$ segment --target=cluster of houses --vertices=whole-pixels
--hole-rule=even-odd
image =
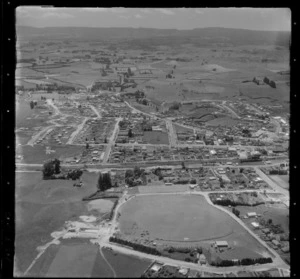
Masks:
[[[289,248],[289,235],[280,230],[280,233],[275,229],[272,223],[268,224],[267,222],[262,222],[260,221],[262,216],[261,214],[257,214],[256,212],[247,212],[247,214],[243,216],[242,215],[242,219],[249,219],[248,221],[250,226],[262,240],[266,241],[267,244],[272,248],[283,254],[288,254],[290,249]],[[276,224],[275,227],[277,227]]]
[[[69,115],[84,117],[96,117],[95,113],[87,104],[73,101],[73,100],[68,99],[66,100],[55,100],[55,104],[59,109],[61,113]]]
[[[71,135],[75,130],[76,129],[72,126],[57,126],[59,127],[54,127],[47,130],[46,133],[45,133],[35,141],[35,144],[43,144],[58,145],[62,145],[66,144],[68,140]]]
[[[108,143],[114,129],[116,121],[114,118],[108,118],[104,117],[100,119],[90,119],[85,122],[84,126],[76,136],[74,140],[74,143],[79,144],[104,144]]]

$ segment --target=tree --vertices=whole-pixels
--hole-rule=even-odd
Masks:
[[[132,129],[129,129],[128,133],[128,137],[131,138],[133,137],[133,134]]]
[[[54,165],[54,168],[55,174],[59,174],[60,172],[60,160],[56,159],[55,159],[52,161]]]
[[[51,161],[47,161],[49,162],[44,163],[43,168],[43,178],[46,179],[50,178],[54,175],[55,171],[54,165],[53,165]]]
[[[129,66],[127,72],[129,77],[133,75],[130,67]]]
[[[33,109],[34,107],[34,102],[32,100],[30,103],[30,108]]]
[[[268,219],[268,224],[271,225],[272,223],[272,219]]]
[[[101,186],[103,182],[103,180],[102,173],[100,173],[98,178],[97,185],[97,189],[100,190],[101,190]]]
[[[89,143],[86,143],[86,149],[90,148],[89,147]]]

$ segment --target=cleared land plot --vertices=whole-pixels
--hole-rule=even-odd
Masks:
[[[20,146],[16,148],[16,154],[25,156],[22,162],[22,163],[35,164],[43,163],[43,162],[47,160],[56,158],[61,159],[75,156],[79,156],[81,154],[85,147],[84,146],[66,145],[68,146],[50,145],[45,145],[51,147],[51,150],[55,150],[55,152],[48,154],[46,154],[46,150],[45,146],[38,145],[32,146],[27,145],[25,146]]]
[[[143,259],[136,257],[131,256],[102,249],[104,255],[115,271],[118,278],[140,278],[142,274],[147,268],[151,263],[153,261],[151,261],[147,259]]]
[[[144,141],[151,144],[169,144],[169,140],[168,135],[166,132],[156,131],[145,131],[143,137],[143,141]]]

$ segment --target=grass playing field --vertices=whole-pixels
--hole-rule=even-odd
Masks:
[[[204,197],[187,195],[153,195],[149,196],[138,196],[132,199],[122,207],[120,211],[121,215],[119,220],[120,224],[119,226],[121,235],[125,238],[141,242],[148,241],[154,241],[162,245],[185,245],[189,246],[198,245],[210,250],[210,243],[216,240],[226,240],[233,249],[226,251],[219,255],[213,251],[211,253],[213,258],[220,256],[225,259],[242,258],[247,257],[259,257],[262,255],[268,255],[267,250],[239,224],[227,214],[215,208],[207,203]]]

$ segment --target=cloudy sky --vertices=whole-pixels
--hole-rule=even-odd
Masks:
[[[53,8],[49,7],[47,8],[23,6],[24,7],[18,7],[16,13],[18,25],[23,25],[39,27],[58,26],[102,27],[136,27],[170,29],[188,29],[210,27],[217,27],[238,28],[258,30],[265,30],[288,31],[291,29],[291,13],[289,9],[281,8]]]

